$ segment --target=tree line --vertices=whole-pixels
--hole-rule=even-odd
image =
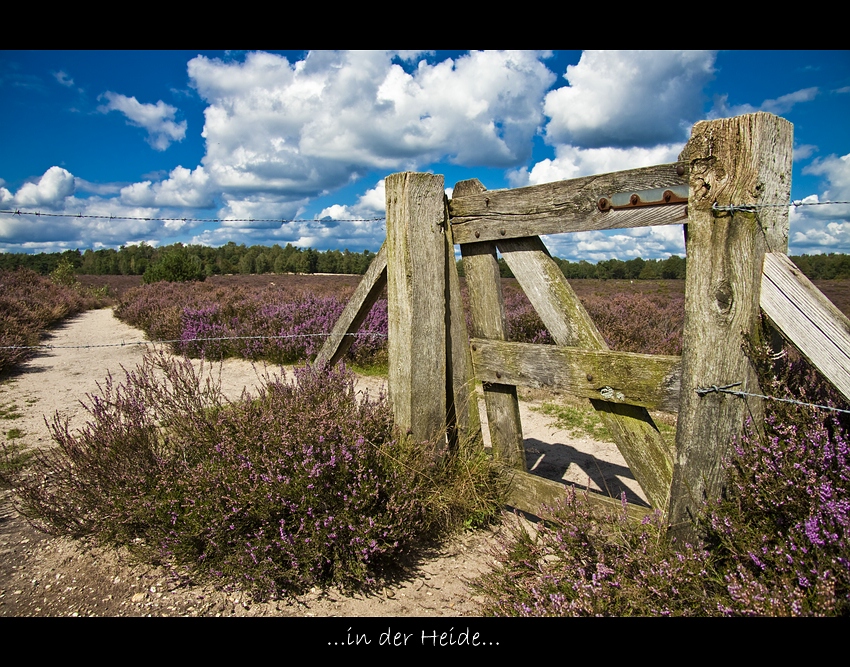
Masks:
[[[52,273],[61,262],[70,263],[77,274],[94,275],[143,275],[155,265],[179,257],[192,269],[192,276],[198,279],[213,275],[230,274],[297,273],[305,274],[322,273],[364,274],[376,254],[366,249],[361,253],[335,250],[319,251],[309,248],[304,249],[288,244],[284,247],[256,245],[250,246],[230,242],[217,248],[205,246],[176,244],[158,247],[142,244],[100,249],[75,250],[53,253],[0,253],[0,270],[13,270],[19,267],[29,268],[43,275]],[[627,279],[634,280],[685,279],[687,259],[674,255],[665,259],[604,260],[594,264],[585,260],[575,262],[553,257],[567,279]],[[830,253],[826,254],[790,256],[791,260],[812,280],[850,279],[850,255]],[[503,258],[499,258],[500,273],[504,277],[514,277]],[[458,268],[463,276],[462,261],[458,261]]]
[[[178,255],[190,262],[197,270],[198,278],[224,274],[298,273],[306,274],[325,273],[364,274],[376,254],[368,250],[358,253],[345,250],[318,251],[311,248],[303,249],[287,244],[284,248],[277,244],[272,246],[254,245],[249,247],[230,242],[217,248],[207,246],[175,244],[158,247],[143,244],[122,246],[117,250],[112,248],[79,250],[69,250],[57,253],[0,253],[0,269],[29,268],[43,275],[48,275],[58,267],[61,262],[70,262],[77,274],[92,275],[142,275],[166,258],[172,258]]]

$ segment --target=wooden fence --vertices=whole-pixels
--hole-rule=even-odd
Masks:
[[[442,175],[401,172],[386,177],[387,239],[319,355],[317,363],[334,362],[344,354],[356,330],[386,284],[388,291],[389,393],[397,425],[422,441],[446,432],[447,447],[460,437],[481,437],[475,380],[481,380],[494,455],[512,478],[511,505],[531,512],[563,495],[564,485],[527,472],[516,386],[552,387],[588,399],[605,423],[652,507],[665,513],[673,535],[692,536],[694,509],[706,497],[715,497],[722,488],[721,460],[751,417],[760,424],[761,399],[695,391],[701,388],[741,382],[739,389],[760,394],[756,374],[742,347],[745,336],[759,336],[759,310],[850,398],[850,322],[795,268],[786,255],[793,140],[790,122],[766,113],[696,123],[679,162],[510,190],[487,191],[477,180],[459,182],[446,200]],[[683,225],[687,258],[683,353],[682,357],[612,352],[545,247],[539,235],[672,224]],[[508,342],[496,251],[502,255],[557,345],[533,345]],[[473,331],[466,331],[454,251],[459,243],[469,292]],[[664,441],[648,410],[677,412],[676,442]],[[647,509],[630,505],[629,512],[639,518]],[[598,503],[616,502],[599,495]]]

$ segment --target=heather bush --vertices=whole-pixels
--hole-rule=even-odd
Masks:
[[[0,272],[0,372],[6,371],[32,355],[33,351],[25,347],[39,345],[45,331],[65,318],[92,308],[100,307],[103,303],[101,296],[78,289],[73,285],[62,284],[41,276],[28,269]]]
[[[338,296],[314,294],[306,290],[287,292],[267,286],[256,288],[241,286],[230,287],[200,284],[181,284],[161,282],[127,291],[116,309],[116,315],[129,324],[142,328],[151,339],[176,341],[172,346],[173,352],[211,359],[238,357],[278,364],[289,364],[316,356],[346,304]],[[386,359],[387,303],[383,298],[373,306],[348,354],[348,361],[362,365],[373,365]]]
[[[160,353],[148,357],[119,384],[111,378],[85,404],[91,418],[83,428],[72,432],[66,420],[56,415],[50,427],[58,447],[37,453],[25,473],[13,475],[22,513],[43,530],[75,536],[90,535],[104,543],[124,545],[140,558],[168,565],[185,577],[245,587],[259,599],[331,584],[352,588],[368,586],[380,567],[430,537],[495,515],[499,500],[486,457],[466,451],[438,458],[434,444],[415,443],[394,433],[391,412],[384,397],[356,396],[352,376],[344,367],[314,369],[308,366],[297,368],[292,379],[269,375],[257,393],[234,402],[225,401],[212,375],[196,371],[191,362]]]
[[[850,615],[850,415],[780,402],[770,402],[764,422],[750,428],[735,448],[728,465],[729,483],[727,495],[707,510],[707,541],[721,559],[729,597],[724,606],[725,613],[753,615]],[[790,347],[777,358],[768,347],[751,345],[748,351],[760,372],[762,389],[769,395],[846,409],[850,407],[840,394]]]
[[[637,290],[627,284],[619,284],[612,287],[606,284],[606,290],[595,289],[591,291],[584,287],[579,291],[579,298],[608,345],[612,350],[650,354],[681,355],[684,317],[684,294],[661,289],[653,293]],[[503,290],[508,340],[519,342],[550,344],[554,342],[524,292],[510,281],[503,281]]]
[[[682,355],[682,335],[684,323],[684,295],[648,294],[635,292],[601,296],[587,296],[582,299],[584,306],[599,329],[610,348],[618,351],[651,354]]]
[[[517,522],[495,553],[496,568],[478,580],[473,588],[485,598],[482,610],[486,615],[511,616],[631,616],[706,615],[712,612],[715,574],[711,570],[709,553],[687,545],[677,549],[665,539],[665,528],[659,514],[638,522],[628,517],[623,496],[621,510],[603,510],[590,503],[587,493],[569,488],[564,500],[553,506],[545,507],[534,535]]]

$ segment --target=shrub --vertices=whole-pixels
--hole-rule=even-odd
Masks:
[[[232,403],[223,400],[218,384],[196,372],[191,362],[159,354],[149,357],[119,385],[109,378],[98,395],[89,397],[87,407],[92,419],[80,430],[72,433],[66,421],[56,415],[51,432],[59,447],[37,454],[26,473],[13,478],[23,514],[42,529],[72,536],[92,535],[102,542],[124,545],[141,558],[168,564],[193,578],[246,587],[259,598],[302,591],[313,585],[336,584],[351,588],[367,586],[380,565],[412,548],[416,542],[462,525],[467,519],[492,517],[498,508],[484,455],[435,458],[434,449],[393,434],[391,411],[384,397],[355,396],[352,375],[343,368],[298,368],[292,381],[270,376],[257,394]]]
[[[175,282],[198,281],[203,281],[206,276],[200,258],[192,254],[184,247],[176,245],[169,248],[152,264],[145,271],[141,280],[146,284],[161,281]]]
[[[729,483],[727,495],[708,509],[706,540],[721,560],[728,596],[724,609],[726,613],[753,615],[850,615],[850,415],[780,402],[770,402],[764,423],[757,429],[750,426],[727,465]],[[777,360],[766,346],[750,346],[749,353],[760,372],[762,389],[770,395],[845,409],[849,407],[841,395],[793,350],[787,348]]]
[[[0,271],[0,372],[7,370],[33,355],[31,347],[39,344],[45,331],[65,318],[102,305],[102,299],[97,295],[87,294],[66,284],[43,277],[28,269],[19,269],[15,271]]]
[[[59,260],[58,266],[50,273],[51,280],[56,284],[68,286],[74,286],[77,282],[76,274],[73,262],[67,259]]]
[[[588,495],[570,488],[562,502],[544,509],[535,536],[519,523],[514,527],[495,554],[496,568],[478,580],[474,588],[485,597],[483,612],[488,615],[531,616],[631,616],[706,615],[712,612],[712,580],[709,553],[686,544],[682,549],[675,548],[665,538],[665,528],[658,514],[639,523],[628,517],[624,497],[621,511],[601,510],[590,502]]]
[[[151,339],[180,341],[173,345],[174,352],[213,359],[233,356],[279,364],[295,362],[315,357],[345,306],[344,301],[331,294],[315,294],[306,290],[292,291],[266,287],[224,286],[204,283],[181,284],[161,282],[126,291],[115,314],[129,324],[142,328]],[[386,359],[387,299],[379,299],[366,318],[357,337],[346,359],[365,366],[379,364]]]

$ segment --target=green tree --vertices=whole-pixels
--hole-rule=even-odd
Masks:
[[[202,281],[206,278],[200,258],[190,253],[188,249],[179,244],[170,247],[152,264],[148,268],[145,272],[142,279],[145,284],[161,281],[177,282],[196,281]]]

